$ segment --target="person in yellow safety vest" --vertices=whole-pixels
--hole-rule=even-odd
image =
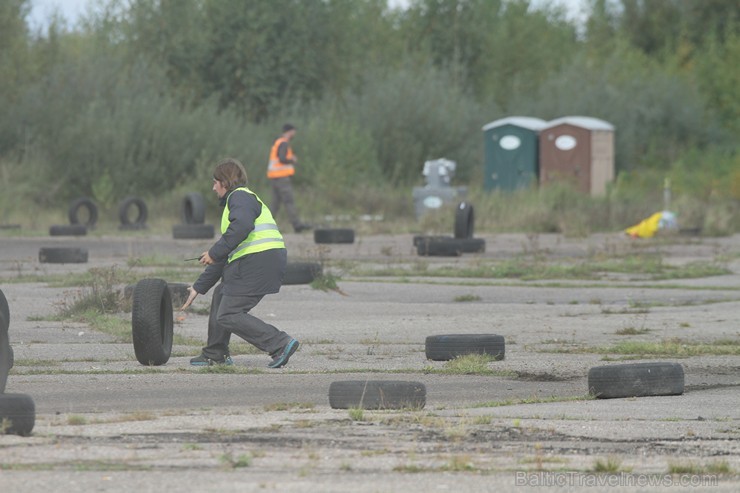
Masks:
[[[224,208],[221,223],[221,238],[208,250],[202,253],[199,260],[206,268],[193,285],[188,287],[189,295],[181,310],[187,309],[199,294],[206,294],[221,278],[221,283],[215,288],[211,303],[207,342],[200,355],[191,359],[190,364],[194,366],[210,366],[216,364],[233,365],[229,350],[230,335],[235,334],[271,356],[268,368],[278,368],[284,366],[299,347],[299,341],[249,313],[265,295],[277,293],[281,286],[287,263],[287,252],[283,238],[269,209],[256,194],[247,187],[247,175],[242,164],[237,160],[229,158],[222,161],[216,166],[213,177],[213,189]]]
[[[272,185],[273,195],[270,207],[275,217],[278,213],[281,205],[284,204],[290,221],[296,233],[311,229],[310,225],[301,222],[296,208],[292,186],[291,178],[295,173],[295,167],[297,163],[297,158],[293,152],[290,143],[296,132],[294,125],[287,123],[283,127],[282,135],[275,141],[271,149],[268,163],[267,176]]]

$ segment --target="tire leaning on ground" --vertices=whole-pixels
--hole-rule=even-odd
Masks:
[[[173,226],[173,239],[209,239],[214,237],[215,233],[214,225],[209,224],[181,224]]]
[[[461,202],[456,209],[454,227],[454,237],[459,239],[466,238],[472,238],[474,231],[474,210],[472,204],[465,202]]]
[[[0,429],[6,434],[15,434],[25,436],[30,434],[35,424],[35,404],[33,400],[29,395],[23,394],[0,394],[0,421],[3,425]]]
[[[76,199],[72,202],[68,210],[68,217],[71,225],[83,225],[90,229],[94,228],[98,219],[98,209],[96,204],[89,198],[84,197]],[[87,209],[87,221],[83,223],[80,221],[79,214],[81,208]]]
[[[426,388],[423,383],[410,381],[358,380],[350,381],[335,381],[330,384],[329,395],[330,408],[339,409],[359,408],[366,409],[401,409],[405,408],[422,409],[426,403]]]
[[[4,312],[0,311],[0,394],[4,393],[8,377],[9,371],[13,366],[13,351],[9,344],[8,323],[9,317],[6,317]]]
[[[4,315],[6,320],[9,325],[10,322],[10,316],[9,305],[6,297],[1,289],[0,290],[0,312]]]
[[[314,230],[314,241],[318,244],[349,244],[354,243],[355,237],[355,233],[354,229],[344,228],[338,229],[318,229]]]
[[[599,398],[617,398],[651,396],[681,395],[684,391],[684,372],[681,364],[668,362],[649,362],[628,364],[601,366],[590,368],[588,375],[588,385],[589,393]]]
[[[202,194],[197,192],[187,193],[183,200],[183,222],[186,224],[202,224],[205,220],[205,200]]]
[[[146,203],[140,197],[126,197],[119,203],[118,210],[119,219],[120,223],[119,228],[125,230],[132,230],[145,229],[148,216],[148,209]],[[132,219],[129,213],[132,208],[137,208],[136,216]]]
[[[479,354],[490,355],[496,360],[503,360],[505,356],[505,341],[503,336],[492,334],[452,334],[448,335],[440,335],[428,336],[425,341],[425,353],[427,359],[435,361],[447,361],[457,357],[472,354]]]
[[[287,285],[309,284],[322,274],[322,265],[318,263],[306,262],[290,262],[286,265],[286,269],[282,284]]]
[[[159,279],[143,279],[136,284],[133,294],[132,309],[132,337],[136,358],[142,365],[151,366],[158,366],[166,363],[170,357],[173,339],[173,314],[171,294],[166,281]]]
[[[54,225],[50,226],[49,233],[50,236],[82,236],[87,235],[87,226],[80,224],[72,224],[70,225]]]
[[[39,263],[88,263],[88,250],[83,248],[71,247],[42,247],[39,251]]]

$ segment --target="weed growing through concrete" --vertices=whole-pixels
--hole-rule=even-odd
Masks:
[[[470,456],[466,454],[461,455],[455,455],[451,457],[447,464],[443,468],[443,470],[455,472],[459,472],[472,471],[476,469],[474,465]]]
[[[364,410],[361,408],[350,408],[348,411],[349,416],[352,421],[364,421],[365,419],[364,414]]]
[[[314,409],[315,405],[311,403],[287,402],[285,403],[277,403],[266,405],[264,406],[264,410],[269,412],[272,411],[278,411],[301,410],[307,410]]]
[[[87,419],[83,416],[74,414],[67,416],[67,425],[78,426],[87,424]]]
[[[600,458],[595,461],[593,466],[592,471],[598,473],[605,473],[614,474],[620,472],[627,472],[631,471],[631,468],[623,468],[622,465],[621,460],[615,457],[609,457],[605,459]]]
[[[651,329],[645,328],[625,327],[618,330],[614,334],[621,335],[640,335],[649,333]]]
[[[537,404],[541,403],[564,402],[587,400],[594,400],[595,396],[588,395],[561,397],[557,396],[545,397],[542,398],[538,397],[534,397],[526,399],[509,399],[501,401],[488,401],[476,404],[470,407],[476,408],[487,407],[496,407],[509,406],[523,404]]]
[[[578,347],[568,347],[540,349],[541,352],[584,354],[590,353],[607,355],[611,354],[652,357],[657,356],[688,357],[704,355],[740,355],[740,341],[732,339],[723,339],[706,343],[698,342],[677,338],[672,338],[657,342],[641,341],[623,341],[611,346],[597,347],[582,346]]]
[[[486,354],[472,354],[470,355],[460,356],[451,360],[446,362],[444,366],[446,373],[451,374],[463,374],[467,375],[476,374],[491,374],[488,364],[496,360],[491,356]]]
[[[321,275],[316,277],[310,284],[311,288],[319,290],[326,292],[333,291],[343,295],[347,295],[341,289],[338,285],[337,282],[340,278],[330,273],[325,273]]]
[[[453,301],[458,302],[470,302],[481,301],[482,298],[480,296],[472,294],[464,294],[466,295],[462,295],[456,296],[453,300]]]
[[[220,461],[227,466],[234,469],[239,468],[245,468],[250,466],[252,461],[252,457],[247,454],[241,454],[235,458],[231,452],[223,453],[219,458]]]
[[[689,474],[693,475],[712,474],[731,474],[732,470],[726,460],[722,460],[703,465],[690,462],[669,462],[668,467],[668,474]]]

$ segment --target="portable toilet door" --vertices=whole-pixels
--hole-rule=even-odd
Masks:
[[[514,116],[493,121],[482,127],[484,138],[484,189],[488,191],[496,189],[510,191],[530,187],[537,183],[539,154],[538,149],[539,143],[538,134],[540,130],[546,126],[547,122],[538,118],[518,116]]]
[[[539,140],[540,185],[545,186],[550,183],[561,181],[570,181],[578,191],[592,195],[605,195],[607,183],[614,179],[614,127],[609,123],[595,118],[578,116],[570,116],[557,119],[547,123],[546,127],[541,130]]]

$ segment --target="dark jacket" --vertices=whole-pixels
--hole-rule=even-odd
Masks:
[[[228,192],[221,202],[221,206],[229,205],[229,226],[218,241],[207,251],[215,263],[208,266],[193,285],[194,290],[201,294],[206,293],[222,278],[224,296],[245,296],[277,293],[281,286],[287,262],[287,251],[283,249],[274,249],[247,255],[228,264],[228,256],[249,234],[254,228],[255,221],[262,211],[262,205],[253,195],[241,190]]]

